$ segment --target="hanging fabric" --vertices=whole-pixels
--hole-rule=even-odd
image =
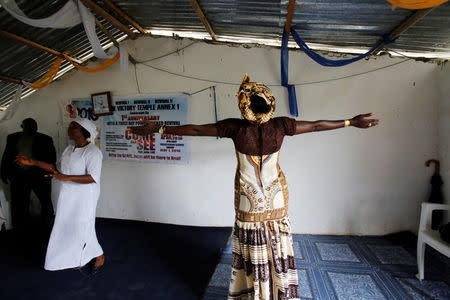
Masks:
[[[89,68],[78,64],[71,60],[71,58],[65,54],[64,55],[65,57],[73,66],[82,71],[90,73],[93,73],[101,71],[105,69],[118,60],[120,56],[120,55],[119,51],[114,57],[107,60],[100,65],[92,68]]]
[[[38,19],[30,19],[21,11],[14,0],[0,0],[0,2],[5,9],[12,15],[19,20],[31,26],[49,28],[65,28],[74,26],[82,22],[87,36],[92,48],[95,57],[102,59],[114,59],[113,61],[105,61],[105,63],[98,67],[91,69],[86,68],[80,65],[76,65],[68,59],[74,66],[86,72],[99,72],[116,61],[115,57],[119,52],[121,58],[120,63],[122,76],[128,76],[128,54],[125,48],[120,47],[122,51],[120,51],[117,47],[113,47],[108,54],[104,51],[96,32],[95,27],[95,16],[79,0],[77,5],[72,1],[69,0],[60,10],[48,18]],[[43,88],[35,84],[36,89]]]
[[[109,55],[104,52],[95,30],[95,19],[92,13],[78,0],[78,5],[73,2],[75,1],[69,1],[56,13],[49,17],[41,19],[32,19],[27,17],[20,9],[14,0],[0,0],[0,2],[5,9],[13,16],[17,19],[31,26],[45,28],[66,28],[74,26],[82,22],[94,53],[97,58],[104,59],[112,58],[120,50],[114,47]]]
[[[296,95],[295,85],[289,84],[288,81],[289,76],[288,75],[289,60],[288,43],[288,39],[287,35],[285,31],[283,31],[282,45],[281,50],[281,84],[288,89],[288,95],[290,114],[293,116],[298,117],[298,107]]]
[[[335,60],[328,59],[316,53],[308,47],[304,41],[300,37],[295,30],[291,28],[291,34],[298,46],[311,58],[315,61],[323,66],[334,67],[344,66],[362,59],[368,56],[375,50],[384,44],[385,45],[390,44],[395,41],[390,40],[388,36],[384,36],[383,39],[374,46],[367,52],[351,59]],[[283,32],[283,37],[285,34]],[[287,49],[287,42],[286,47]],[[286,38],[287,40],[287,35]]]
[[[47,72],[47,73],[43,75],[40,79],[32,83],[27,82],[23,81],[22,82],[29,87],[33,88],[34,90],[38,90],[43,88],[51,83],[58,72],[62,62],[65,59],[58,57],[57,57],[54,62],[53,64]]]
[[[339,60],[334,60],[328,59],[311,50],[292,27],[290,32],[297,45],[312,59],[323,66],[334,67],[344,66],[362,59],[370,55],[375,50],[384,44],[385,45],[392,44],[395,40],[390,40],[388,36],[384,36],[382,40],[374,46],[367,52],[354,58]],[[284,29],[283,32],[281,50],[281,84],[288,89],[289,99],[290,115],[297,117],[298,115],[298,111],[295,87],[294,85],[288,83],[288,66],[289,62],[288,43],[288,37]]]
[[[87,36],[93,50],[95,57],[102,59],[109,59],[114,58],[120,51],[120,64],[121,74],[124,76],[128,75],[128,53],[124,47],[120,46],[120,49],[114,46],[111,50],[109,55],[104,51],[97,34],[96,31],[95,17],[89,10],[81,1],[78,1],[78,6],[81,16],[85,30]],[[108,66],[114,62],[113,60]],[[96,70],[91,72],[97,72]],[[90,72],[89,70],[85,72]]]
[[[69,28],[81,23],[80,13],[79,15],[78,9],[74,1],[69,0],[59,11],[50,16],[46,18],[38,19],[34,19],[28,18],[18,6],[14,0],[0,0],[2,7],[17,19],[24,23],[35,27],[46,28]]]
[[[78,1],[78,6],[81,17],[85,31],[91,45],[95,57],[102,59],[108,59],[114,57],[118,50],[116,46],[111,49],[111,54],[106,54],[102,47],[99,39],[96,32],[95,27],[96,27],[94,15],[90,12],[88,8],[85,7],[81,1]]]
[[[21,98],[23,87],[22,85],[19,85],[13,98],[9,105],[5,111],[1,119],[0,118],[0,123],[8,120],[12,118],[17,110]]]
[[[442,4],[446,2],[448,2],[448,0],[387,0],[388,2],[392,4],[394,8],[397,7],[416,10],[419,9],[424,9],[434,7]]]
[[[125,78],[128,77],[129,63],[129,55],[126,49],[123,45],[120,45],[120,66],[121,76]]]

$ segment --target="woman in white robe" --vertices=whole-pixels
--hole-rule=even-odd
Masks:
[[[37,166],[52,173],[48,175],[61,182],[61,188],[57,203],[55,221],[49,241],[45,262],[45,269],[53,271],[84,266],[92,260],[91,272],[96,273],[103,266],[105,258],[101,247],[98,242],[95,229],[96,208],[100,192],[100,181],[102,161],[102,152],[89,140],[94,140],[97,133],[95,124],[87,119],[78,118],[69,124],[68,133],[69,137],[75,143],[66,147],[61,157],[61,167],[59,172],[54,165],[39,161],[23,156],[16,157],[16,162],[20,164]]]

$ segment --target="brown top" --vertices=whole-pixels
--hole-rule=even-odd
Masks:
[[[259,125],[253,124],[245,119],[226,119],[216,123],[219,137],[225,137],[232,138],[235,146],[236,150],[244,154],[251,155],[267,155],[279,151],[280,149],[285,135],[291,136],[295,134],[296,126],[296,120],[288,117],[277,117],[269,120],[269,121]]]

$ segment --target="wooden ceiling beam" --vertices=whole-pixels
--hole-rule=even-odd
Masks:
[[[432,8],[423,9],[415,11],[415,12],[404,20],[395,28],[389,33],[389,40],[393,40],[409,29],[411,27],[417,22],[431,12],[436,7],[430,7]],[[384,42],[383,44],[379,46],[376,50],[373,51],[373,55],[377,55],[384,46]]]
[[[5,38],[11,39],[30,46],[47,52],[59,57],[64,58],[64,55],[60,52],[51,48],[41,45],[37,43],[24,38],[9,32],[0,29],[0,36],[7,37]],[[70,58],[74,61],[78,63],[82,62],[77,59],[73,58]]]
[[[289,37],[292,20],[294,14],[295,8],[295,0],[289,0],[289,2],[288,11],[286,16],[285,31],[288,37]]]
[[[16,84],[23,85],[22,81],[17,79],[9,78],[11,77],[4,76],[0,74],[0,80],[3,81]]]
[[[118,48],[116,49],[120,49],[120,46],[118,42],[113,36],[103,25],[98,19],[94,17],[96,24],[108,37],[113,44]],[[128,57],[129,61],[133,64],[135,64],[137,63],[135,59],[129,54],[128,53]]]
[[[102,0],[103,4],[104,3],[110,8],[114,11],[120,16],[128,22],[141,33],[145,34],[148,32],[138,24],[134,19],[129,16],[121,9],[112,2],[113,1],[107,0]]]
[[[212,28],[208,20],[204,14],[197,0],[190,0],[191,4],[198,15],[203,24],[210,35],[213,41],[217,41],[217,37]]]
[[[94,17],[95,21],[96,24],[105,35],[107,35],[111,42],[118,48],[120,47],[119,43],[118,42],[113,36],[104,26],[98,19]]]
[[[111,15],[104,10],[99,6],[97,4],[90,0],[78,0],[80,1],[86,6],[109,22],[118,29],[123,32],[127,34],[130,38],[135,39],[136,39],[136,34],[123,24]]]

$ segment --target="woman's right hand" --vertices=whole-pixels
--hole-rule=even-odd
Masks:
[[[26,156],[19,155],[15,157],[15,161],[17,164],[31,166],[35,165],[35,163],[34,159],[31,158]]]
[[[48,177],[61,181],[69,181],[69,177],[66,175],[61,173],[57,170],[52,170],[53,173],[44,175],[44,177]]]

